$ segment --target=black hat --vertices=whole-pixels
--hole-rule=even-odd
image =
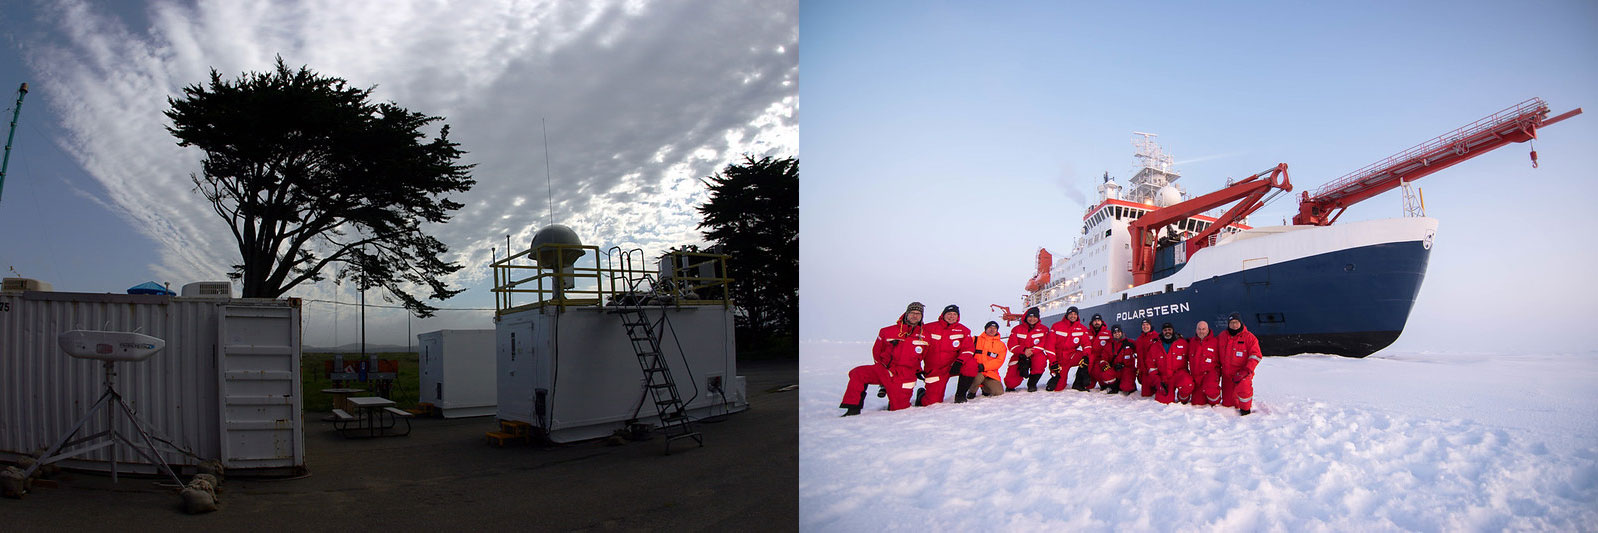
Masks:
[[[954,304],[950,304],[944,308],[940,316],[949,312],[954,312],[958,314],[960,312],[958,306]]]
[[[1030,307],[1025,313],[1026,316],[1032,316],[1040,318],[1040,312],[1039,308],[1035,307]]]
[[[1237,320],[1241,323],[1241,316],[1238,312],[1234,312],[1229,315],[1228,321],[1229,320]]]
[[[995,327],[995,328],[999,327],[999,324],[995,321],[989,321],[984,325],[984,330],[989,327]]]
[[[1169,328],[1175,330],[1174,326],[1171,323],[1167,322],[1162,324],[1160,329],[1164,329]]]
[[[1110,329],[1111,333],[1118,332],[1122,332],[1122,330],[1121,326],[1117,324],[1118,325],[1112,325]]]
[[[1142,319],[1141,323],[1146,323],[1151,325],[1152,326],[1153,325],[1150,319],[1146,318],[1145,318],[1143,319]]]
[[[1074,306],[1072,306],[1067,309],[1066,314],[1076,313],[1078,312],[1078,308]]]
[[[1101,315],[1096,313],[1097,314],[1093,315],[1090,321],[1095,320],[1102,321],[1102,317]]]

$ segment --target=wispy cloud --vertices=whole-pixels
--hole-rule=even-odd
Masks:
[[[450,223],[427,228],[451,247],[451,258],[469,266],[452,280],[466,286],[485,282],[491,247],[503,248],[505,234],[523,245],[550,218],[541,119],[547,124],[555,221],[572,226],[590,244],[638,246],[653,254],[675,244],[698,241],[696,206],[707,197],[698,179],[744,155],[797,155],[798,101],[797,6],[787,2],[311,2],[154,2],[146,10],[149,27],[138,27],[82,0],[64,0],[45,6],[41,22],[57,25],[59,38],[42,40],[28,49],[39,90],[62,117],[67,151],[107,190],[107,201],[162,248],[157,274],[175,281],[218,279],[238,258],[231,235],[188,181],[201,156],[196,150],[179,148],[164,129],[166,98],[205,80],[210,67],[228,77],[269,68],[274,57],[377,90],[373,97],[444,117],[476,168],[477,187],[456,199],[466,205]],[[318,297],[326,288],[305,288],[302,295]]]

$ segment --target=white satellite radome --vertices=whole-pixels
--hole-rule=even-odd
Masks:
[[[1182,202],[1182,191],[1173,184],[1169,184],[1158,190],[1153,201],[1157,207],[1167,207]]]
[[[92,359],[111,362],[132,362],[143,361],[165,347],[165,341],[159,338],[131,332],[80,330],[72,330],[58,335],[58,346],[70,356],[83,359]]]
[[[583,254],[582,250],[571,248],[537,250],[541,245],[552,244],[581,246],[582,242],[575,231],[565,225],[552,224],[537,231],[533,237],[531,247],[536,251],[535,258],[539,268],[553,270],[557,273],[567,273]],[[562,277],[561,288],[570,289],[575,286],[575,280],[570,277]]]

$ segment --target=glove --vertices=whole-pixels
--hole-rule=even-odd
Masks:
[[[1117,371],[1122,370],[1125,368],[1125,364],[1121,364],[1117,363],[1119,364],[1114,364],[1113,366]]]
[[[1057,363],[1050,363],[1049,368],[1050,372],[1054,374],[1059,374],[1062,370],[1061,366]]]
[[[956,376],[960,375],[963,365],[962,361],[956,360],[951,364],[950,371],[950,376]]]
[[[925,380],[925,372],[921,371],[917,371],[919,372],[916,372],[916,378],[919,380]]]

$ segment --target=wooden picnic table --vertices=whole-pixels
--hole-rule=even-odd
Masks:
[[[409,420],[411,413],[394,408],[395,402],[386,398],[371,396],[365,397],[350,397],[345,400],[357,413],[352,414],[340,409],[333,409],[335,429],[348,438],[360,437],[401,436],[408,435],[411,430]],[[390,433],[389,430],[395,428],[400,421],[404,421],[405,429],[402,433]]]

